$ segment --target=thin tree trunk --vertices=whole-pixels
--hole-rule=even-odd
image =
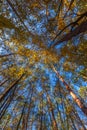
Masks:
[[[68,34],[63,35],[61,39],[53,44],[52,47],[53,47],[60,44],[60,43],[65,42],[71,40],[71,39],[79,34],[87,31],[87,21],[83,22],[71,32],[67,33]]]
[[[59,104],[56,100],[56,103],[59,115],[61,124],[61,130],[65,129],[64,125],[64,121],[63,121],[61,112],[59,108]],[[61,92],[59,87],[58,90],[59,88],[59,92],[60,96],[59,94],[60,98],[63,98],[61,96]],[[54,92],[54,100],[56,96],[57,96],[59,95],[55,95],[58,93],[55,94]],[[61,99],[61,101],[62,101],[62,100]]]
[[[55,37],[52,42],[53,43],[54,43],[52,46],[53,47],[57,44],[55,43],[54,42],[57,38],[57,37],[63,33],[63,31],[71,26],[72,28],[72,26],[76,26],[80,20],[87,16],[87,12],[86,12],[82,14],[81,14],[79,18],[75,21],[69,24],[62,29]]]
[[[45,87],[44,90],[46,93],[47,97],[47,101],[50,107],[50,109],[52,116],[53,128],[53,130],[58,130],[57,122],[56,121],[53,108],[52,105],[50,97]]]
[[[24,75],[23,73],[19,78],[18,80],[17,80],[8,88],[6,90],[0,97],[0,102],[6,97],[4,96],[8,96],[7,95],[12,89],[13,88],[15,87]]]
[[[16,54],[14,53],[9,53],[11,54],[0,55],[0,58],[6,57]]]
[[[9,80],[7,79],[5,80],[4,81],[0,83],[0,87],[1,86],[7,82]]]
[[[26,130],[25,125],[26,116],[24,114],[23,116],[22,125],[22,129],[20,130]]]
[[[49,106],[47,105],[49,113],[48,111],[50,119],[50,126],[49,124],[50,128],[51,129],[55,130],[53,128],[53,124],[50,111],[49,110]]]
[[[25,28],[29,33],[30,35],[30,31],[29,30],[22,19],[17,11],[10,0],[6,0],[16,15],[19,19],[21,23],[22,23]]]
[[[72,130],[77,130],[77,129],[71,116],[69,114],[70,120],[71,118],[72,126],[70,126],[74,129]]]
[[[23,107],[21,115],[18,123],[17,126],[16,130],[18,130],[22,119],[24,114],[26,103],[27,102],[25,102]]]
[[[80,124],[83,128],[83,130],[87,130],[85,127],[85,126],[81,120],[78,114],[75,109],[74,107],[73,112],[73,113],[78,120],[79,121],[78,126],[79,124],[80,122]]]
[[[8,117],[6,122],[3,128],[1,129],[6,130],[6,127],[10,120],[10,117]]]
[[[14,96],[15,92],[16,87],[15,89],[14,87],[13,92],[12,91],[10,95],[7,99],[5,104],[5,101],[0,109],[0,120],[1,120],[5,113],[11,102]],[[2,107],[3,107],[3,108],[2,109]]]
[[[52,104],[49,96],[47,92],[47,100],[49,104],[52,116],[53,126],[53,130],[58,130],[57,124],[54,113],[52,106]]]
[[[27,116],[26,117],[25,126],[26,130],[27,130],[28,126],[28,121],[30,113],[32,102],[33,89],[32,87],[32,90],[30,98],[30,102],[28,108]],[[29,94],[28,93],[28,95],[29,95]]]
[[[40,102],[41,106],[40,104],[40,112],[41,110],[40,117],[40,130],[43,130],[43,96]]]
[[[61,75],[60,77],[60,75],[57,70],[56,70],[54,66],[52,66],[53,69],[60,81],[62,81],[62,82],[65,86],[69,93],[72,97],[76,103],[86,116],[87,114],[87,108],[83,103],[76,95],[69,86],[64,80],[62,77]]]

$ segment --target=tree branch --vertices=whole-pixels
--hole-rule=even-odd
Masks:
[[[83,22],[71,32],[68,33],[64,35],[63,36],[60,40],[53,44],[51,47],[53,47],[57,45],[62,43],[63,42],[71,40],[71,39],[79,34],[87,31],[87,20],[84,22]]]

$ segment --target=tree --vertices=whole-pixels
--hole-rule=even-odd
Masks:
[[[87,73],[86,75],[87,67],[87,50],[86,43],[87,37],[86,33],[87,29],[87,19],[86,21],[87,14],[86,5],[84,0],[80,1],[70,0],[71,1],[65,0],[32,0],[5,0],[1,1],[0,8],[0,69],[0,129],[27,130],[62,130],[79,130],[81,129],[86,130],[87,124],[87,116],[86,91],[86,87]]]

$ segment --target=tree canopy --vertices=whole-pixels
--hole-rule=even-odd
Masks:
[[[0,130],[87,130],[87,32],[87,0],[1,0],[0,3]]]

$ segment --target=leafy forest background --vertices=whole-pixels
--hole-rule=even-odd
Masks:
[[[0,0],[0,130],[87,130],[87,33],[87,0]]]

